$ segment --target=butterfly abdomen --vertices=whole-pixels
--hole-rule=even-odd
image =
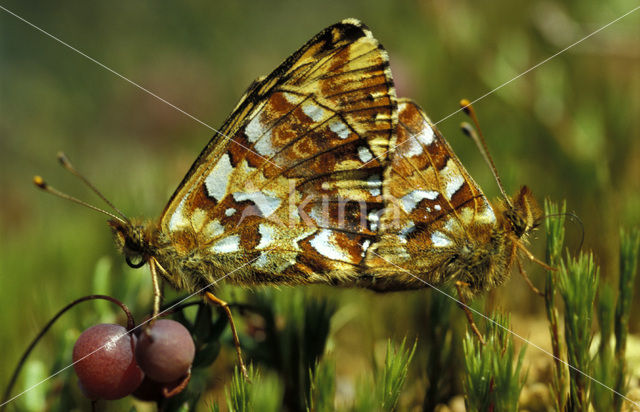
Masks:
[[[167,242],[156,248],[154,259],[165,271],[160,270],[160,274],[176,289],[194,292],[209,286],[215,288],[217,284],[223,282],[243,286],[272,285],[296,285],[320,283],[342,286],[353,286],[357,275],[355,271],[335,270],[330,267],[319,262],[314,262],[303,259],[297,260],[295,255],[290,252],[284,253],[275,249],[266,252],[258,250],[245,250],[234,253],[211,253],[205,249],[196,247],[182,252],[178,251],[173,243]]]

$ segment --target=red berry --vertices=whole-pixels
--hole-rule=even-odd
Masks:
[[[137,340],[136,336],[132,334],[126,334],[127,330],[123,326],[112,324],[100,324],[89,328],[82,333],[74,345],[73,354],[74,369],[79,379],[80,386],[86,396],[91,399],[101,399],[110,400],[122,398],[132,393],[140,384],[144,377],[144,373],[136,363],[134,353]]]
[[[195,345],[189,332],[181,323],[167,319],[161,319],[154,322],[152,326],[140,334],[140,339],[136,349],[136,359],[141,368],[150,379],[163,383],[172,382],[186,375],[190,368],[195,355]]]

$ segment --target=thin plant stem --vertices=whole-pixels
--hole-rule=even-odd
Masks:
[[[560,335],[560,331],[558,319],[558,311],[556,305],[555,299],[557,288],[557,274],[553,271],[547,271],[544,294],[546,315],[549,322],[549,326],[552,350],[554,357],[554,376],[553,385],[557,410],[564,410],[566,403],[566,397],[567,371],[565,366],[561,361],[564,351],[563,342]],[[554,215],[555,219],[549,218],[545,220],[545,225],[547,237],[546,258],[550,265],[556,267],[561,263],[561,255],[564,242],[564,226],[566,206],[564,203],[561,207],[547,200],[545,202],[545,216]]]

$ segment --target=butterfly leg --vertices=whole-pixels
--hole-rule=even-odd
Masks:
[[[532,262],[536,263],[542,267],[546,270],[555,272],[555,271],[559,270],[548,265],[544,262],[537,258],[520,243],[522,242],[518,242],[516,243],[518,247],[518,248],[522,250],[525,254]]]
[[[455,284],[458,293],[459,299],[458,303],[462,309],[465,313],[469,324],[473,332],[478,338],[482,345],[485,345],[485,341],[476,324],[474,320],[471,312],[462,292],[462,287],[466,283],[461,281],[456,281]]]
[[[232,314],[229,308],[228,303],[220,299],[207,290],[204,295],[209,301],[223,309],[230,323],[233,339],[240,367],[245,379],[250,380],[243,360],[241,351],[240,344]]]
[[[157,272],[155,259],[152,259],[149,261],[152,280],[153,292],[153,311],[151,321],[153,321],[160,313],[160,309],[162,297],[162,293],[160,285],[161,280]]]
[[[519,259],[516,259],[518,267],[520,273],[523,277],[525,281],[533,292],[534,293],[540,296],[544,296],[544,295],[532,282],[528,276],[521,263]]]
[[[154,323],[156,319],[160,314],[161,301],[162,301],[161,279],[158,275],[158,266],[161,270],[165,270],[157,262],[155,259],[151,258],[149,261],[153,290],[153,311],[147,325],[144,329],[144,333],[150,336],[150,328]]]

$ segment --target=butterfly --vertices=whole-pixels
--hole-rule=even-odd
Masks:
[[[149,264],[155,291],[154,313],[159,313],[160,283],[164,280],[176,289],[199,293],[224,308],[229,318],[241,366],[242,360],[232,315],[225,302],[216,297],[209,287],[222,279],[239,285],[326,283],[341,286],[356,286],[381,291],[413,289],[460,280],[471,294],[499,285],[507,276],[523,239],[540,216],[530,191],[524,187],[516,197],[496,204],[489,203],[433,124],[415,103],[396,97],[387,53],[365,25],[354,19],[344,20],[321,31],[267,76],[257,79],[248,89],[227,120],[197,158],[157,220],[129,219],[118,211],[109,222],[117,244],[132,268]],[[45,189],[46,183],[36,178],[36,184]]]
[[[529,188],[524,185],[512,199],[506,196],[493,203],[488,200],[461,163],[439,131],[419,106],[410,100],[399,99],[399,121],[384,175],[383,191],[385,199],[385,207],[379,217],[378,240],[370,249],[366,265],[372,279],[372,288],[383,291],[414,289],[458,282],[463,297],[470,297],[478,293],[490,290],[502,284],[507,279],[521,249],[530,257],[522,241],[539,224],[542,213]]]
[[[364,25],[354,20],[346,20],[322,31],[267,76],[253,83],[225,123],[196,160],[157,221],[110,221],[117,243],[129,261],[147,262],[171,285],[182,290],[195,291],[206,287],[233,270],[229,282],[247,285],[269,283],[304,284],[357,276],[367,240],[375,237],[374,231],[359,228],[361,209],[344,203],[382,204],[382,160],[375,158],[386,153],[397,122],[397,106],[386,53]]]

